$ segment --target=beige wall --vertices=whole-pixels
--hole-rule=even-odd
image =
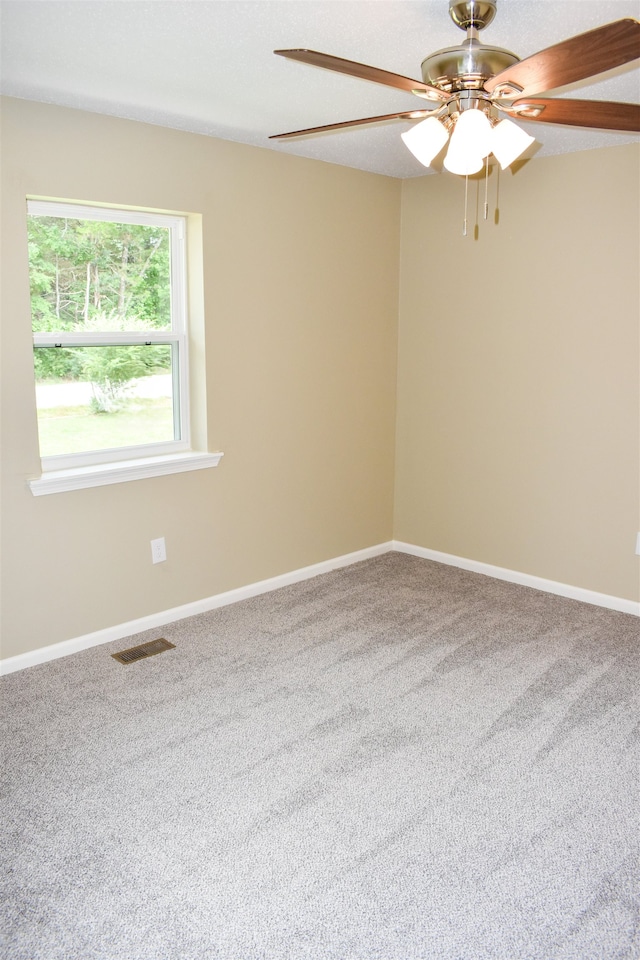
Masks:
[[[639,151],[634,145],[530,161],[514,174],[501,175],[499,183],[499,227],[492,222],[497,177],[491,177],[491,220],[480,222],[478,239],[461,237],[464,184],[447,176],[422,178],[403,183],[395,523],[395,539],[627,599],[640,600],[640,562],[633,550],[640,525],[639,422],[640,405],[639,300]],[[470,190],[471,223],[475,222],[476,186]]]
[[[640,529],[638,229],[638,149],[631,146],[534,161],[500,178],[500,224],[481,222],[478,240],[461,238],[463,183],[447,175],[399,181],[183,132],[9,99],[3,109],[2,304],[3,658],[131,620],[392,539],[398,540],[632,600],[640,599],[635,533]],[[26,257],[25,198],[27,194],[202,213],[208,448],[226,453],[219,468],[34,498],[25,481],[39,472]],[[152,566],[148,541],[162,535],[167,540],[168,562]]]
[[[79,636],[389,540],[392,536],[400,195],[399,181],[242,145],[91,114],[10,99],[3,102],[2,312],[3,658]],[[219,468],[41,497],[33,497],[25,481],[39,473],[26,251],[25,199],[27,195],[143,206],[202,214],[209,449],[226,453]],[[152,566],[149,540],[166,537],[168,561]]]

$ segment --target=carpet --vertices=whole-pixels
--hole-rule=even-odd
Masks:
[[[398,553],[390,553],[264,595],[2,678],[3,785],[2,958],[9,960],[446,960],[629,960],[640,957],[638,799],[640,623],[636,618]],[[109,654],[161,635],[177,646],[164,653],[123,667]]]

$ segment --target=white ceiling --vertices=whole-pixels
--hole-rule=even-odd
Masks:
[[[395,121],[282,142],[268,141],[268,135],[322,124],[424,107],[424,102],[405,92],[273,56],[274,48],[306,47],[420,79],[420,63],[428,53],[463,42],[464,34],[449,20],[447,0],[2,0],[2,92],[6,95],[69,106],[246,143],[401,178],[423,175],[427,172],[404,147],[399,135],[411,122]],[[483,42],[509,49],[522,58],[554,43],[616,19],[640,16],[640,0],[499,0],[496,21],[482,32]],[[541,144],[537,156],[577,151],[637,140],[633,135],[540,124],[523,124]],[[594,82],[577,85],[561,93],[581,98],[637,102],[640,97],[638,61]]]

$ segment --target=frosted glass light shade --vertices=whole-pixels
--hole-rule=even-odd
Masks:
[[[450,149],[457,153],[473,156],[482,160],[492,151],[492,130],[490,122],[485,113],[479,109],[470,109],[463,112],[457,120],[451,139]]]
[[[454,150],[451,145],[444,159],[444,167],[450,172],[462,176],[475,174],[481,170],[483,165],[483,158],[477,155],[465,153],[461,151]]]
[[[447,141],[448,137],[448,130],[437,118],[431,117],[420,122],[401,134],[402,139],[407,147],[422,164],[428,167]]]
[[[504,119],[493,128],[491,136],[491,150],[500,163],[502,169],[505,169],[524,152],[529,145],[534,142],[535,138],[526,133],[521,127],[509,120]]]

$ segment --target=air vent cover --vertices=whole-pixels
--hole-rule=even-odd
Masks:
[[[176,646],[163,638],[159,638],[110,655],[120,663],[127,664],[156,655],[167,650],[175,648]]]

